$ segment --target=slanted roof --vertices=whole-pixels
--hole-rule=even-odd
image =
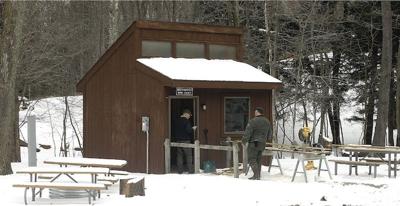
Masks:
[[[173,81],[173,86],[184,86],[210,88],[228,88],[269,89],[281,87],[282,83],[281,81],[250,65],[245,63],[232,60],[219,60],[197,59],[173,58],[142,58],[137,60],[139,62]]]
[[[243,35],[243,31],[242,28],[227,26],[208,25],[202,24],[187,23],[167,22],[157,21],[141,20],[137,20],[130,25],[124,32],[105,52],[98,60],[89,70],[76,85],[77,91],[82,92],[84,91],[84,88],[87,83],[110,57],[117,51],[118,47],[124,43],[131,36],[135,30],[162,30],[177,31],[194,32],[203,33],[220,34],[224,34]]]

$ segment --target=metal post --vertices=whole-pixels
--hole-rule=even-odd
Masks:
[[[150,131],[146,130],[146,173],[149,174],[149,132]]]
[[[29,116],[27,117],[28,123],[28,132],[27,130],[28,136],[28,166],[33,167],[33,166],[37,166],[36,147],[36,117],[34,116]]]

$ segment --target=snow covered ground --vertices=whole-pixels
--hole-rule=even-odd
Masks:
[[[146,195],[127,198],[119,194],[118,183],[102,194],[102,198],[94,202],[95,205],[138,205],[142,206],[159,205],[189,206],[220,205],[236,205],[240,206],[263,205],[383,205],[400,205],[400,178],[387,178],[387,167],[381,165],[378,169],[378,178],[369,177],[367,167],[360,167],[358,176],[348,176],[348,166],[340,165],[337,177],[333,173],[334,166],[330,162],[330,167],[334,180],[329,179],[327,172],[322,172],[319,178],[316,170],[308,171],[309,183],[305,183],[302,174],[297,174],[295,181],[291,183],[291,178],[297,159],[286,158],[281,160],[284,175],[280,175],[278,168],[272,168],[271,174],[267,172],[267,167],[263,167],[262,180],[256,181],[246,179],[251,176],[251,172],[245,177],[242,173],[238,179],[229,173],[219,174],[166,174],[162,175],[146,174],[133,174],[145,177]],[[37,143],[53,145],[51,149],[42,149],[38,154],[38,164],[43,166],[43,160],[54,155],[58,156],[62,133],[62,124],[63,104],[61,98],[51,98],[36,104],[33,114],[38,117],[37,126]],[[1,205],[23,205],[24,189],[11,187],[14,182],[29,181],[29,176],[25,174],[13,174],[5,176],[0,176],[0,199]],[[88,205],[87,198],[71,199],[50,199],[45,192],[43,197],[34,202],[28,201],[32,205]],[[74,115],[74,124],[81,132],[81,97],[74,97],[71,104]],[[71,148],[78,146],[70,121],[67,125],[67,140]],[[22,163],[12,163],[14,171],[27,166],[27,149],[21,148]],[[71,150],[70,154],[79,157],[81,153]],[[26,139],[26,125],[21,130],[22,134]],[[21,113],[21,123],[25,114]],[[327,159],[337,157],[331,156]],[[30,193],[28,195],[30,201]]]
[[[322,172],[319,178],[316,170],[308,171],[309,183],[305,183],[302,174],[297,175],[295,181],[291,183],[291,177],[295,164],[295,159],[283,159],[281,163],[284,170],[284,175],[280,175],[278,168],[272,168],[271,174],[267,172],[267,167],[263,168],[261,181],[248,180],[247,178],[252,175],[250,171],[247,177],[242,174],[237,180],[230,174],[167,174],[163,175],[145,174],[133,174],[145,177],[146,195],[127,198],[119,194],[118,182],[102,194],[102,198],[94,202],[95,205],[139,205],[143,206],[158,205],[167,205],[184,206],[191,205],[195,206],[214,205],[290,205],[391,205],[400,205],[400,197],[398,193],[400,189],[400,179],[387,178],[387,168],[381,166],[378,170],[378,178],[369,177],[367,168],[359,168],[359,176],[348,176],[348,166],[339,166],[339,175],[333,175],[333,180],[329,179],[327,172]],[[23,188],[12,188],[12,183],[29,180],[28,175],[22,174],[0,176],[0,198],[1,205],[23,205]],[[39,198],[36,202],[28,202],[33,205],[87,205],[87,198],[72,199],[49,199],[46,192],[43,198]],[[27,162],[13,164],[14,170],[25,167]],[[331,172],[334,166],[331,164]]]

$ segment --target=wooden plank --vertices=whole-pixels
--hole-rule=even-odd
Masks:
[[[235,34],[242,35],[243,33],[243,29],[239,27],[225,26],[209,25],[201,24],[187,23],[165,22],[155,21],[143,20],[139,20],[141,21],[136,21],[136,26],[137,28],[146,29],[158,29],[162,30],[179,31],[186,31],[202,33],[204,32],[211,33],[218,33]]]
[[[126,194],[127,186],[128,181],[133,179],[137,177],[129,176],[125,176],[127,177],[120,178],[119,187],[120,187],[119,190],[119,194],[122,195]]]
[[[340,164],[354,165],[371,166],[377,166],[381,165],[381,163],[371,162],[367,162],[355,161],[339,160],[330,160],[328,161],[334,162]]]
[[[191,148],[195,148],[195,145],[193,144],[187,143],[183,143],[171,142],[171,147],[176,147]]]
[[[44,161],[44,163],[48,164],[67,165],[86,166],[95,167],[116,168],[120,168],[126,165],[128,161],[124,160],[109,159],[99,158],[83,158],[63,157],[54,157],[56,158],[51,158]]]
[[[342,147],[339,149],[345,150],[343,151],[356,152],[361,152],[378,153],[400,153],[400,149],[394,148],[381,148],[363,147]]]
[[[140,177],[142,178],[133,179],[128,181],[126,185],[125,196],[126,197],[132,197],[137,195],[141,196],[145,196],[145,181],[144,177]]]
[[[129,175],[130,173],[126,171],[116,170],[110,170],[109,174],[112,175]]]
[[[16,171],[17,174],[34,174],[32,173],[41,174],[91,174],[108,174],[110,169],[106,168],[93,168],[83,167],[85,168],[77,167],[28,167]]]
[[[21,183],[17,183],[13,184],[13,187],[19,187],[28,188],[26,187],[33,188],[52,188],[70,190],[82,189],[82,190],[86,189],[95,190],[106,189],[105,185],[104,184],[84,183],[70,183],[52,182],[25,182]]]
[[[234,173],[234,177],[237,178],[239,177],[238,167],[239,163],[239,157],[238,159],[239,154],[239,150],[238,145],[235,141],[235,143],[233,143],[233,163]]]
[[[195,140],[194,158],[194,167],[195,173],[199,173],[200,171],[200,149],[199,140]]]
[[[203,149],[216,150],[231,151],[233,150],[231,146],[227,146],[211,145],[200,145],[200,148]]]
[[[114,183],[118,182],[119,178],[111,176],[106,176],[102,177],[98,177],[97,180],[102,181],[109,181],[113,183]]]

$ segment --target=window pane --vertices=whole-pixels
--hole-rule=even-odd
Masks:
[[[142,56],[145,57],[171,57],[171,42],[157,41],[142,41]]]
[[[236,59],[236,47],[232,46],[222,45],[211,45],[213,44],[209,45],[210,55],[210,59]]]
[[[186,58],[204,58],[205,56],[204,44],[194,43],[176,43],[176,53],[177,57]]]
[[[237,133],[244,132],[244,131],[249,119],[249,98],[247,97],[227,97],[224,104],[225,106],[224,110],[225,112],[225,125],[224,123],[225,130],[223,130],[227,133]]]

